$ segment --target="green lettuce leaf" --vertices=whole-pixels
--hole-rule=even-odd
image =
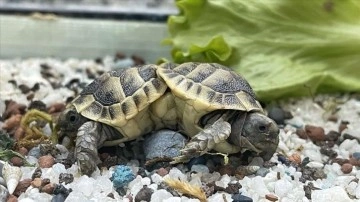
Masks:
[[[229,66],[242,75],[249,81],[260,100],[267,101],[287,97],[309,95],[313,93],[346,92],[360,91],[360,0],[314,0],[310,1],[294,0],[261,0],[256,1],[240,0],[177,0],[176,4],[180,10],[179,16],[169,16],[168,23],[170,37],[163,42],[172,46],[171,54],[174,62],[180,63],[188,61],[215,62]]]

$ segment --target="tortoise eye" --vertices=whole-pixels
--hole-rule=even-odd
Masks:
[[[258,128],[259,131],[262,132],[266,132],[267,128],[267,126],[265,125],[259,125]]]
[[[76,116],[75,115],[71,115],[69,119],[71,123],[72,122],[75,122],[76,120]]]
[[[70,112],[68,115],[68,119],[70,123],[76,123],[77,122],[79,117],[77,116],[79,115],[73,112]]]

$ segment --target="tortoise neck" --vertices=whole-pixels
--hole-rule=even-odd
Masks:
[[[217,120],[221,118],[232,125],[235,120],[237,119],[239,112],[240,111],[234,110],[223,109],[221,110],[216,110],[205,115],[201,118],[199,124],[201,127],[205,127],[207,125],[212,124]]]

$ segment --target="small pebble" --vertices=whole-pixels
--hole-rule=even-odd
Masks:
[[[272,201],[277,201],[278,199],[278,197],[276,195],[272,194],[266,194],[265,197],[267,200]]]
[[[18,151],[18,152],[24,156],[28,154],[28,150],[24,147],[20,147]]]
[[[59,183],[65,182],[65,184],[69,184],[69,183],[73,182],[74,178],[73,174],[69,173],[60,173],[59,178]]]
[[[24,165],[24,163],[23,159],[17,156],[15,156],[11,158],[10,161],[11,162],[13,166],[18,166],[19,167]]]
[[[66,198],[63,194],[57,194],[56,196],[55,194],[51,201],[52,202],[64,202]]]
[[[220,169],[219,167],[218,171],[221,175],[225,175],[226,174],[230,176],[234,175],[235,171],[235,168],[231,165],[222,165],[224,166],[220,166]]]
[[[32,186],[36,188],[39,188],[41,186],[42,182],[43,181],[39,178],[35,178],[31,183]]]
[[[154,192],[154,190],[150,188],[148,188],[145,184],[142,189],[139,191],[135,197],[135,202],[139,202],[143,201],[150,202],[151,196]]]
[[[331,130],[331,132],[330,130],[326,136],[326,140],[331,141],[337,141],[341,134],[336,131]]]
[[[326,120],[331,121],[336,123],[338,120],[338,116],[335,114],[331,114],[328,118],[328,119]]]
[[[263,167],[259,169],[256,173],[257,176],[265,177],[270,171],[268,168],[265,168]]]
[[[292,162],[297,165],[300,165],[301,163],[301,158],[300,154],[296,153],[295,153],[291,155],[288,159]]]
[[[227,187],[225,188],[225,192],[229,193],[230,194],[237,194],[239,193],[239,189],[243,188],[242,187],[242,185],[238,182],[234,183],[229,183]]]
[[[345,131],[343,130],[347,129],[347,125],[350,123],[347,121],[341,121],[341,122],[338,128],[338,132],[341,133],[343,132],[341,131]]]
[[[16,188],[13,194],[14,195],[18,197],[18,195],[19,197],[21,193],[25,192],[27,188],[31,185],[32,179],[26,179],[19,181],[19,183]]]
[[[353,157],[352,156],[349,160],[349,163],[353,165],[354,166],[360,167],[360,160]]]
[[[169,171],[166,169],[162,167],[160,168],[155,172],[158,174],[163,177],[168,174]]]
[[[14,195],[9,195],[6,202],[18,202],[18,198]]]
[[[62,184],[56,184],[54,188],[53,193],[53,194],[57,195],[55,194],[63,194],[66,198],[70,193],[71,191],[72,193],[72,189],[70,187],[69,189],[65,188]]]
[[[268,111],[268,117],[269,117],[274,120],[277,124],[283,125],[284,123],[285,117],[285,113],[283,109],[279,107],[275,106],[271,107],[270,108]]]
[[[42,168],[51,168],[55,163],[55,159],[50,155],[44,155],[46,156],[41,156],[38,160],[39,166]]]
[[[55,187],[56,186],[52,183],[50,183],[45,185],[41,188],[41,192],[44,192],[49,194],[53,194]]]
[[[241,194],[236,194],[232,195],[233,202],[253,202],[253,199],[249,197],[245,196]]]
[[[336,152],[333,150],[329,148],[323,147],[320,148],[320,153],[325,155],[331,158],[334,158],[338,155],[337,152]]]
[[[8,101],[5,101],[6,107],[6,109],[2,116],[2,117],[4,120],[9,118],[10,117],[14,115],[20,114],[24,114],[26,110],[26,106],[22,104],[19,104],[12,100]]]
[[[41,186],[44,186],[50,183],[50,179],[48,178],[44,178],[43,180],[42,178]]]
[[[296,134],[297,134],[299,138],[303,139],[307,139],[308,137],[305,130],[301,128],[297,129],[296,130]]]
[[[29,104],[28,109],[28,110],[35,109],[39,110],[40,111],[46,111],[46,104],[39,100],[34,100],[36,101],[33,101]]]
[[[132,55],[131,58],[134,62],[136,66],[137,65],[141,65],[145,64],[145,60],[141,57],[136,55]]]
[[[204,157],[205,156],[199,156],[201,157],[196,157],[191,159],[187,164],[187,166],[190,170],[193,165],[197,165],[200,164],[205,165],[207,161],[206,160]]]
[[[352,154],[352,158],[353,157],[358,160],[360,160],[360,152],[355,152]]]
[[[325,139],[325,133],[323,128],[321,127],[310,125],[305,125],[305,130],[307,135],[311,140],[316,141],[324,141]]]
[[[342,165],[346,163],[350,163],[349,159],[336,158],[332,160],[332,163],[336,163],[340,165]]]
[[[193,165],[191,168],[190,172],[195,173],[203,173],[201,174],[209,173],[209,170],[207,166],[205,165],[200,164],[195,164],[197,165]]]
[[[32,175],[32,179],[34,180],[36,178],[40,178],[42,174],[42,171],[40,167],[37,167]]]
[[[348,174],[351,173],[352,169],[353,169],[353,165],[349,163],[345,163],[341,166],[341,170],[344,174]]]
[[[17,114],[10,117],[10,118],[5,121],[2,127],[4,130],[9,131],[10,131],[16,128],[20,125],[20,123],[22,116],[21,114]]]
[[[47,110],[47,112],[51,114],[61,112],[65,109],[65,104],[63,103],[54,103],[56,104],[52,104]]]
[[[28,155],[31,156],[32,156],[38,159],[40,156],[40,150],[39,146],[35,146],[37,147],[33,147],[33,148],[29,150]]]
[[[9,193],[9,192],[7,188],[5,187],[7,186],[0,185],[0,201],[2,202],[6,201],[7,197],[8,199]]]

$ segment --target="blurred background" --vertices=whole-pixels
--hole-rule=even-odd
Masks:
[[[48,57],[67,58],[71,57],[84,58],[102,57],[106,55],[114,55],[117,51],[121,51],[126,54],[133,54],[140,55],[149,61],[153,61],[160,57],[169,56],[169,47],[159,47],[160,41],[167,37],[166,21],[168,16],[177,13],[178,11],[173,0],[0,0],[0,58],[33,57]]]

